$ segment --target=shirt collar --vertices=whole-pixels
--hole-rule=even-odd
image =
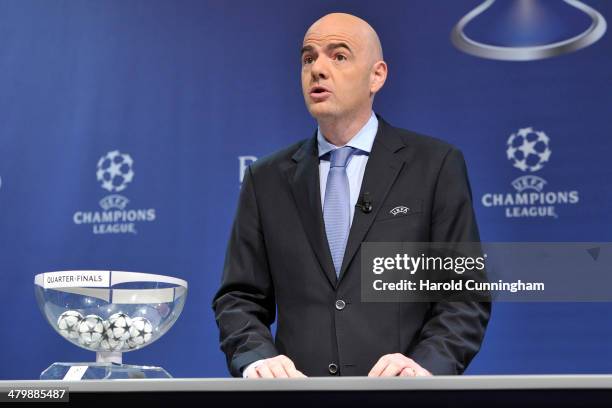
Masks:
[[[372,147],[378,128],[378,121],[373,111],[369,120],[359,131],[346,145],[354,148],[369,154],[371,151]],[[334,145],[327,141],[321,132],[320,127],[317,130],[318,156],[320,157],[339,147]]]

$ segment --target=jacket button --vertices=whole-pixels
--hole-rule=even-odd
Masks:
[[[335,303],[335,306],[337,310],[342,310],[344,309],[346,305],[345,301],[341,300],[337,300]]]
[[[334,363],[330,363],[328,367],[328,370],[330,374],[335,375],[338,371],[338,366]]]

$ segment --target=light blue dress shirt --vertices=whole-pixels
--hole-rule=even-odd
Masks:
[[[374,113],[372,112],[370,119],[346,145],[358,149],[356,153],[351,156],[347,165],[347,174],[349,182],[350,196],[350,219],[351,225],[355,211],[355,206],[357,202],[366,166],[378,128],[378,121]],[[318,128],[317,134],[318,150],[320,160],[319,167],[320,183],[321,209],[324,205],[326,185],[330,166],[329,156],[324,156],[331,151],[342,146],[336,146],[327,141]]]

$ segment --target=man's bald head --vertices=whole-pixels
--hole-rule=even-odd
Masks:
[[[310,37],[319,38],[330,33],[342,33],[350,36],[358,40],[369,53],[371,57],[371,63],[378,61],[383,60],[383,55],[382,46],[378,35],[371,25],[364,20],[356,16],[345,13],[331,13],[322,17],[310,26],[304,37],[304,43]]]
[[[306,32],[302,46],[302,86],[306,105],[312,115],[321,123],[348,123],[362,125],[370,117],[374,96],[384,84],[387,74],[387,65],[382,59],[382,49],[378,35],[368,23],[361,19],[352,15],[341,13],[333,13],[318,19]]]

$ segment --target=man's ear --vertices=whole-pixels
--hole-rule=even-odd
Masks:
[[[378,61],[373,65],[371,73],[370,90],[370,94],[375,94],[381,89],[384,84],[386,80],[388,71],[387,65],[383,60]]]

